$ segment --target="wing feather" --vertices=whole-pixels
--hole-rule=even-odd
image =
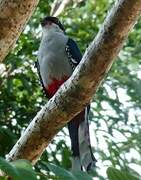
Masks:
[[[73,69],[76,69],[74,68],[78,65],[82,58],[82,55],[79,48],[78,47],[76,43],[73,39],[69,38],[67,43],[66,46],[66,51],[69,61],[69,62]]]

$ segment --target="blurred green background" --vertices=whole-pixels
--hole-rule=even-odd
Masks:
[[[111,69],[92,101],[91,107],[90,118],[91,126],[90,130],[91,136],[91,141],[94,149],[94,153],[97,159],[97,176],[99,180],[106,176],[106,171],[107,167],[111,166],[129,171],[135,174],[141,174],[141,19],[135,26],[135,27],[130,33],[129,37]],[[4,157],[9,152],[31,120],[33,119],[36,114],[47,101],[47,100],[38,81],[38,76],[35,68],[34,63],[37,58],[37,53],[41,35],[40,21],[44,16],[49,15],[53,1],[51,0],[46,1],[40,0],[38,7],[24,30],[16,44],[14,49],[0,66],[0,151],[0,156]],[[73,2],[65,8],[63,12],[59,17],[63,23],[69,36],[76,40],[83,54],[87,46],[89,45],[96,35],[98,31],[114,1],[101,0],[95,1],[87,0],[86,2],[80,3]],[[42,161],[50,162],[70,170],[71,165],[70,156],[70,143],[67,130],[65,127],[53,140],[42,156],[41,160],[36,165],[36,171],[47,174],[50,172],[43,170],[44,168]]]

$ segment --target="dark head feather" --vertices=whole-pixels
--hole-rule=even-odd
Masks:
[[[46,22],[49,21],[54,23],[58,25],[62,31],[63,30],[65,32],[64,26],[63,26],[57,17],[48,16],[46,17],[41,21],[41,25],[44,26],[45,26]]]

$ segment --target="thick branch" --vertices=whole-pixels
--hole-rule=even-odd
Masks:
[[[2,61],[6,56],[15,43],[23,29],[23,28],[30,17],[31,16],[34,9],[38,3],[38,0],[15,0],[17,1],[9,0],[3,0],[1,1],[0,2],[0,62],[2,62]]]
[[[88,104],[91,98],[95,93],[106,73],[107,73],[113,62],[113,60],[119,52],[128,33],[131,29],[135,23],[141,12],[141,0],[118,0],[108,15],[104,23],[95,39],[86,51],[81,62],[78,67],[74,72],[71,78],[61,87],[53,98],[42,109],[33,120],[22,136],[13,148],[9,154],[8,157],[9,160],[14,160],[20,158],[24,158],[30,160],[34,164],[41,155],[44,150],[49,143],[56,134],[62,127]]]

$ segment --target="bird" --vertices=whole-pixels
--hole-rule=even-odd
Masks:
[[[63,25],[57,17],[47,16],[41,20],[42,31],[42,35],[41,40],[38,51],[38,57],[36,63],[37,71],[44,91],[48,99],[52,98],[61,85],[70,77],[74,70],[82,59],[82,54],[76,42],[71,38],[67,35],[65,29]],[[72,157],[71,156],[72,168],[71,166],[72,171],[89,171],[95,169],[96,159],[93,154],[91,145],[90,141],[89,128],[88,116],[90,109],[90,105],[87,106],[67,124],[71,143],[71,147]]]

